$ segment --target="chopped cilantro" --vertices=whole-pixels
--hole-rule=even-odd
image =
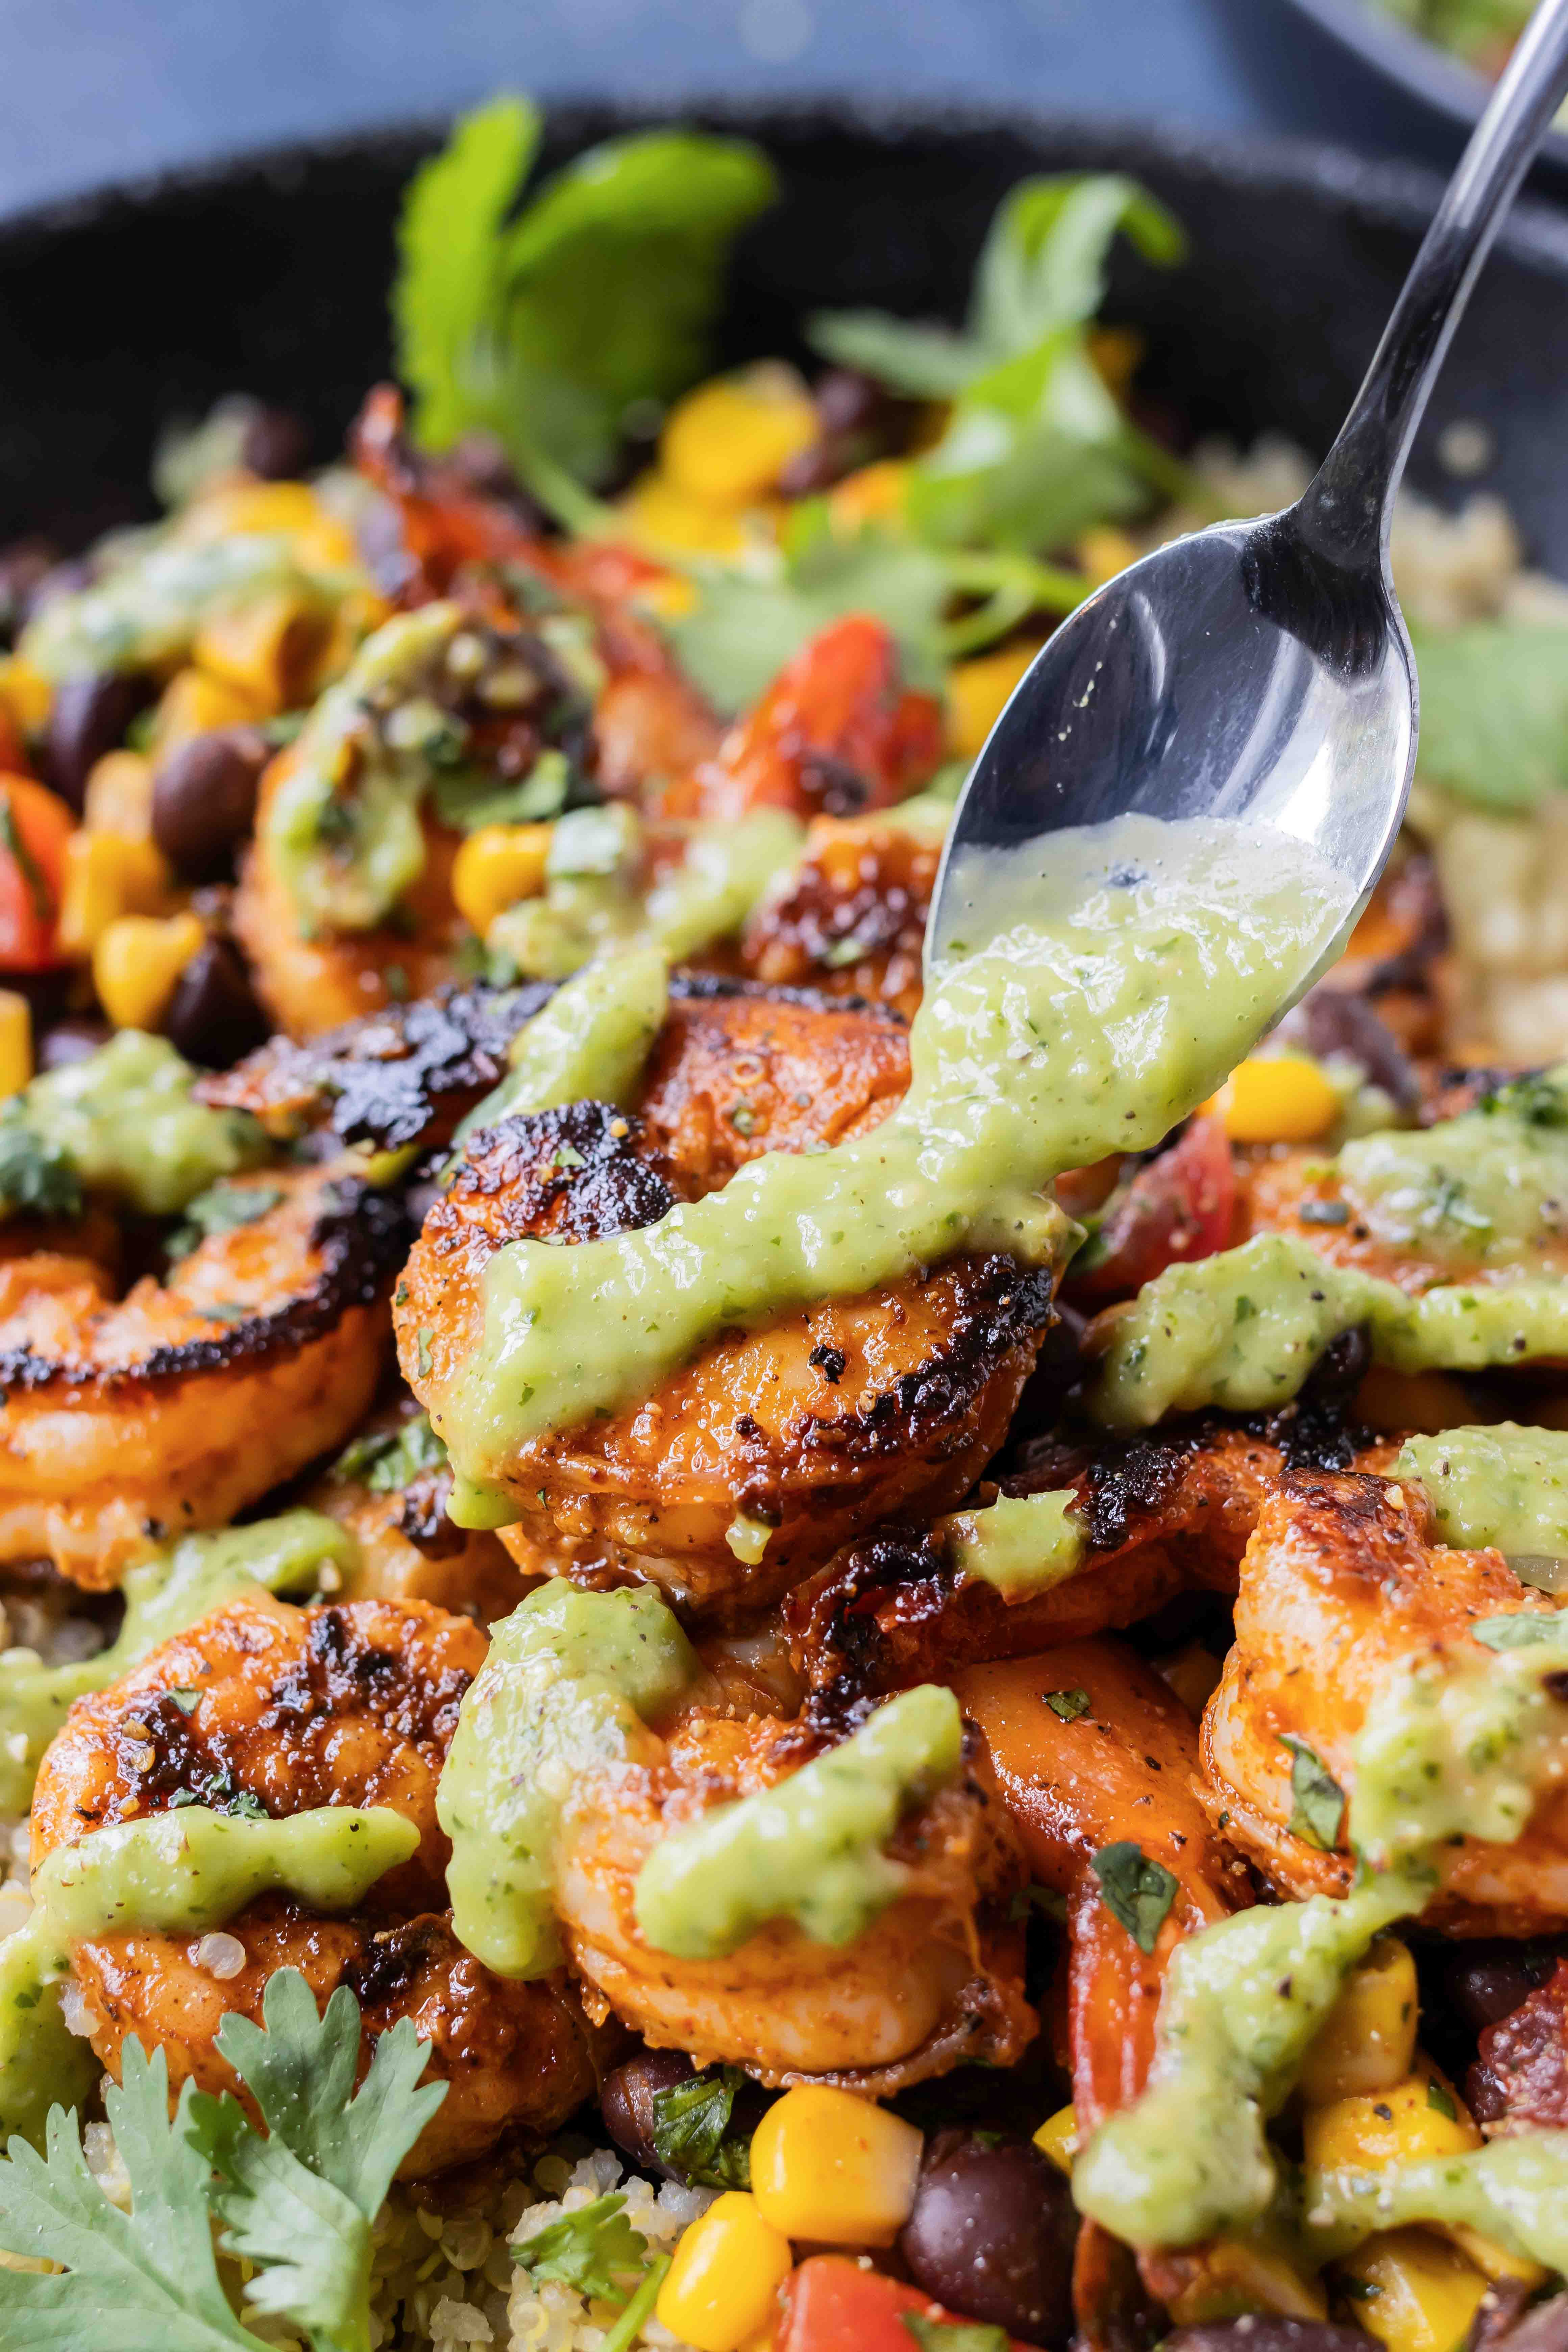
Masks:
[[[339,1481],[362,1483],[372,1491],[381,1493],[403,1492],[426,1471],[445,1468],[447,1460],[447,1448],[433,1431],[427,1414],[420,1413],[410,1417],[395,1429],[366,1433],[351,1442],[333,1464],[331,1475]]]
[[[44,926],[53,922],[55,909],[53,898],[47,881],[23,836],[16,818],[12,794],[8,788],[0,786],[0,845],[12,858],[21,875],[38,922]]]
[[[1100,1882],[1102,1901],[1145,1954],[1152,1952],[1162,1926],[1174,1901],[1179,1883],[1167,1869],[1144,1854],[1133,1841],[1117,1841],[1093,1855],[1090,1867]]]
[[[1046,1704],[1058,1717],[1064,1722],[1075,1721],[1088,1713],[1091,1702],[1089,1694],[1081,1688],[1074,1687],[1048,1691],[1044,1694]]]
[[[1009,2352],[1009,2337],[1002,2327],[986,2324],[936,2320],[919,2313],[906,2312],[900,2315],[903,2326],[923,2352]]]
[[[0,1207],[14,1212],[33,1212],[46,1215],[77,1216],[82,1212],[83,1190],[74,1163],[61,1147],[37,1133],[17,1110],[0,1117]]]
[[[1455,2101],[1443,2084],[1431,2075],[1426,2080],[1426,2105],[1451,2122],[1458,2120],[1458,2110]]]
[[[661,2160],[690,2183],[722,2189],[748,2189],[751,2186],[749,2141],[727,2137],[735,2097],[746,2079],[739,2068],[721,2064],[657,2092],[652,2099],[654,2148]]]
[[[563,2215],[512,2248],[514,2260],[537,2281],[556,2280],[587,2295],[622,2303],[626,2298],[626,2280],[641,2277],[647,2267],[647,2240],[624,2218],[625,2193],[605,2194]]]
[[[1280,1744],[1292,1754],[1290,1780],[1293,1809],[1289,1826],[1291,1832],[1322,1852],[1332,1852],[1338,1844],[1346,1806],[1345,1794],[1315,1751],[1305,1741],[1293,1735],[1281,1735]]]

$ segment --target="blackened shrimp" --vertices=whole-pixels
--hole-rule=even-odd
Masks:
[[[552,2130],[593,2087],[592,2039],[562,1973],[526,1985],[497,1979],[454,1939],[443,1878],[449,1850],[435,1819],[436,1785],[464,1694],[485,1656],[485,1635],[471,1622],[418,1603],[360,1601],[299,1610],[264,1596],[236,1601],[150,1654],[118,1684],[76,1706],[46,1757],[33,1811],[33,1861],[117,1822],[145,1818],[191,1798],[214,1808],[258,1807],[275,1819],[319,1805],[391,1806],[419,1827],[420,1845],[410,1860],[378,1881],[352,1916],[318,1916],[287,1895],[253,1901],[215,1940],[141,1931],[100,1935],[75,1943],[70,1962],[99,2058],[116,2074],[127,2035],[166,2053],[172,2091],[188,2078],[211,2091],[239,2088],[215,2042],[226,2011],[259,2019],[266,1981],[280,1968],[299,1968],[321,2002],[341,1983],[355,1991],[363,2013],[362,2072],[378,2035],[406,2016],[431,2047],[430,2072],[450,2089],[402,2168],[414,2177],[483,2154],[505,2130]]]
[[[635,1409],[528,1443],[500,1479],[520,1518],[506,1538],[521,1566],[593,1577],[643,1575],[696,1608],[756,1608],[812,1570],[858,1530],[895,1511],[941,1510],[958,1501],[1000,1442],[1052,1313],[1050,1277],[1000,1255],[966,1255],[858,1298],[823,1302],[753,1332],[722,1337]],[[715,982],[710,993],[675,1001],[650,1061],[635,1116],[591,1104],[507,1121],[474,1138],[452,1185],[430,1211],[394,1302],[405,1376],[437,1426],[482,1329],[484,1270],[498,1248],[529,1236],[570,1244],[647,1224],[720,1185],[765,1150],[799,1150],[863,1134],[890,1110],[907,1084],[907,1034],[891,1016]],[[729,1540],[739,1517],[769,1530],[762,1560],[742,1561]]]
[[[911,1018],[922,994],[921,959],[926,921],[942,846],[941,821],[919,827],[900,813],[814,819],[800,862],[760,904],[742,933],[740,953],[743,970],[764,982],[812,985],[893,1005]]]
[[[495,1534],[456,1528],[447,1514],[452,1478],[443,1448],[410,1400],[377,1412],[301,1499],[347,1528],[354,1539],[355,1565],[344,1586],[351,1597],[427,1601],[489,1624],[516,1606],[526,1583]]]
[[[1225,1811],[1228,1835],[1284,1895],[1346,1892],[1357,1867],[1346,1839],[1356,1780],[1355,1747],[1373,1701],[1405,1665],[1456,1656],[1475,1664],[1496,1655],[1473,1639],[1472,1624],[1492,1617],[1550,1613],[1546,1597],[1521,1585],[1499,1551],[1448,1549],[1435,1542],[1430,1507],[1420,1485],[1355,1473],[1287,1470],[1263,1507],[1242,1564],[1234,1645],[1204,1720],[1203,1752],[1215,1813]],[[1527,1935],[1568,1923],[1568,1798],[1560,1782],[1542,1796],[1521,1837],[1508,1845],[1457,1836],[1440,1853],[1438,1888],[1422,1916],[1426,1922],[1470,1934]],[[1296,1783],[1303,1752],[1340,1797],[1338,1832],[1324,1803],[1310,1834],[1304,1834]]]
[[[558,1864],[556,1907],[574,1969],[614,2013],[655,2045],[688,2051],[698,2063],[735,2063],[767,2083],[824,2078],[881,2095],[969,2061],[1007,2065],[1022,2055],[1037,2027],[1022,1987],[1022,1933],[1008,1916],[1023,1878],[1016,1844],[988,1775],[978,1766],[907,1814],[885,1851],[907,1873],[901,1894],[848,1944],[815,1942],[789,1921],[769,1922],[722,1958],[681,1958],[651,1948],[639,1928],[634,1898],[640,1869],[662,1839],[722,1804],[775,1786],[834,1742],[828,1736],[765,1713],[735,1719],[696,1706],[665,1727],[658,1756],[645,1765],[584,1784],[569,1811]]]
[[[343,1440],[368,1407],[385,1358],[384,1292],[407,1238],[402,1211],[344,1167],[277,1170],[229,1179],[231,1223],[205,1236],[159,1281],[147,1276],[116,1299],[103,1273],[81,1259],[38,1255],[0,1264],[0,1559],[49,1558],[75,1581],[99,1589],[116,1583],[133,1559],[164,1538],[225,1524],[238,1511]]]

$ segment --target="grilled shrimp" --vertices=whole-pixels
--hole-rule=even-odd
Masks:
[[[942,757],[944,730],[942,705],[933,696],[901,688],[897,644],[884,624],[866,614],[850,614],[823,628],[784,667],[747,715],[724,738],[716,755],[665,792],[659,814],[676,817],[733,820],[762,807],[784,808],[800,817],[847,816],[902,801],[931,777]]]
[[[813,1942],[789,1922],[770,1923],[724,1958],[684,1960],[649,1948],[637,1927],[633,1900],[639,1869],[663,1836],[721,1804],[777,1784],[828,1741],[770,1713],[738,1719],[695,1707],[666,1727],[661,1753],[649,1765],[584,1787],[566,1818],[555,1906],[574,1968],[615,2014],[655,2045],[687,2050],[699,2065],[720,2061],[739,2064],[769,2084],[822,2077],[881,2095],[964,2063],[1013,2063],[1035,2034],[1036,2020],[1023,1995],[1021,1932],[1008,1922],[1009,1897],[1022,1883],[1016,1844],[987,1775],[977,1768],[908,1815],[886,1850],[909,1871],[906,1888],[873,1924],[843,1947]]]
[[[1068,2039],[1079,2130],[1088,2131],[1142,2091],[1152,2053],[1154,2018],[1169,1956],[1183,1938],[1243,1906],[1250,1898],[1247,1873],[1211,1828],[1197,1792],[1197,1727],[1166,1685],[1130,1650],[1110,1639],[1068,1643],[1036,1656],[965,1669],[952,1685],[966,1716],[984,1735],[992,1769],[1036,1880],[1067,1900],[1069,1935]],[[1146,1952],[1113,1908],[1115,1880],[1095,1872],[1095,1859],[1127,1841],[1173,1882]]]
[[[767,983],[805,984],[893,1005],[908,1019],[918,1008],[922,992],[921,961],[926,919],[942,846],[941,831],[876,815],[816,818],[809,828],[801,862],[750,919],[741,940],[741,965],[750,975]]]
[[[1215,1810],[1226,1812],[1228,1835],[1283,1894],[1344,1893],[1356,1867],[1348,1850],[1322,1851],[1294,1830],[1293,1741],[1300,1741],[1353,1800],[1355,1744],[1372,1702],[1403,1664],[1459,1649],[1480,1660],[1493,1654],[1471,1641],[1468,1627],[1488,1616],[1550,1612],[1545,1597],[1521,1585],[1499,1551],[1449,1549],[1434,1542],[1430,1508],[1421,1487],[1362,1474],[1287,1470],[1263,1506],[1242,1563],[1234,1645],[1204,1719],[1203,1753]],[[1560,1790],[1542,1797],[1525,1834],[1510,1846],[1458,1839],[1442,1852],[1439,1889],[1423,1915],[1427,1923],[1465,1932],[1521,1936],[1568,1922],[1568,1794]]]
[[[515,1607],[526,1588],[513,1562],[493,1534],[458,1528],[446,1514],[452,1478],[443,1448],[409,1399],[377,1412],[301,1500],[345,1527],[354,1538],[355,1566],[344,1587],[350,1598],[427,1601],[489,1624]]]
[[[303,924],[269,830],[269,820],[291,773],[291,745],[272,760],[261,781],[255,840],[245,858],[232,912],[234,931],[247,957],[258,993],[272,1019],[289,1036],[308,1039],[404,997],[425,997],[455,976],[458,942],[466,929],[453,902],[450,875],[461,835],[426,817],[422,820],[424,866],[399,903],[396,919],[364,930],[314,934]]]
[[[524,1570],[647,1576],[694,1608],[761,1607],[867,1525],[896,1510],[939,1509],[957,1501],[1000,1442],[1051,1313],[1049,1278],[1001,1256],[964,1255],[860,1299],[825,1302],[756,1332],[722,1338],[635,1410],[529,1443],[502,1480],[521,1518],[503,1537]],[[907,1083],[907,1035],[892,1017],[713,982],[710,992],[672,1002],[634,1118],[593,1104],[510,1120],[472,1139],[456,1180],[429,1213],[394,1303],[406,1378],[437,1424],[483,1326],[483,1271],[497,1249],[525,1235],[570,1243],[647,1224],[719,1185],[760,1152],[841,1140],[868,1129],[893,1107]],[[762,1564],[743,1566],[726,1539],[739,1512],[772,1528]]]
[[[203,1940],[149,1932],[110,1933],[77,1942],[70,1965],[89,2014],[94,2052],[117,2074],[126,2036],[166,2052],[172,2092],[189,2077],[211,2091],[240,2089],[214,2042],[226,2011],[259,2019],[267,1979],[282,1967],[299,1968],[321,2002],[346,1982],[363,2006],[362,2072],[378,2035],[406,2015],[432,2047],[430,2071],[451,2088],[401,2169],[414,2177],[483,2154],[505,2130],[551,2131],[594,2086],[593,2042],[562,1973],[526,1985],[497,1979],[453,1938],[443,1878],[449,1850],[435,1819],[435,1789],[464,1693],[486,1654],[485,1635],[470,1622],[419,1603],[366,1600],[300,1609],[258,1595],[234,1602],[151,1654],[117,1684],[75,1706],[46,1756],[33,1810],[33,1862],[107,1825],[163,1811],[185,1794],[220,1809],[249,1798],[274,1818],[321,1804],[389,1805],[417,1824],[422,1841],[413,1858],[378,1881],[352,1917],[316,1916],[289,1896],[266,1896],[246,1907],[225,1932],[242,1955],[236,1974],[215,1975]]]
[[[148,1276],[116,1300],[101,1270],[82,1260],[41,1255],[0,1264],[0,1558],[48,1557],[75,1581],[99,1590],[115,1583],[136,1557],[163,1538],[226,1523],[237,1512],[344,1438],[368,1406],[384,1361],[384,1319],[379,1302],[407,1239],[402,1210],[340,1167],[272,1171],[229,1180],[236,1203],[252,1195],[258,1213],[203,1240],[159,1282]]]
[[[1234,1594],[1247,1542],[1288,1458],[1282,1429],[1269,1437],[1219,1424],[1104,1443],[1092,1453],[1047,1441],[1026,1449],[1025,1474],[1004,1481],[1006,1495],[1070,1490],[1086,1543],[1078,1571],[1033,1596],[1005,1597],[995,1586],[954,1567],[942,1529],[882,1528],[855,1543],[790,1595],[784,1612],[794,1655],[816,1689],[828,1699],[883,1691],[972,1664],[1016,1656],[1137,1623],[1184,1593],[1204,1591]],[[1300,1416],[1289,1433],[1297,1444],[1313,1434],[1325,1443],[1326,1458],[1386,1469],[1398,1445],[1389,1441],[1352,1453],[1336,1431],[1307,1429]]]

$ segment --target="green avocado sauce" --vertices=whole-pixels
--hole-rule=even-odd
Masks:
[[[19,1816],[28,1810],[40,1759],[75,1699],[106,1687],[159,1643],[187,1629],[228,1601],[257,1590],[289,1592],[311,1583],[324,1564],[351,1569],[354,1557],[353,1540],[339,1523],[312,1510],[298,1509],[277,1517],[218,1533],[188,1536],[130,1571],[124,1582],[125,1615],[115,1641],[98,1654],[72,1664],[47,1666],[31,1650],[14,1648],[0,1654],[0,1815]]]
[[[1007,1601],[1022,1601],[1075,1575],[1087,1554],[1087,1536],[1078,1515],[1078,1494],[1069,1488],[1016,1498],[1001,1496],[990,1507],[955,1514],[938,1523],[935,1532],[958,1576],[990,1582]]]
[[[1553,1275],[1496,1283],[1440,1286],[1414,1297],[1387,1281],[1331,1264],[1297,1235],[1265,1233],[1237,1248],[1197,1262],[1173,1265],[1142,1287],[1133,1307],[1118,1319],[1088,1401],[1103,1425],[1122,1430],[1151,1426],[1167,1413],[1207,1409],[1249,1412],[1279,1406],[1295,1394],[1326,1346],[1341,1332],[1365,1324],[1376,1360],[1405,1372],[1442,1367],[1461,1371],[1568,1353],[1568,1283]]]
[[[1043,874],[1023,855],[986,853],[965,890],[979,947],[961,949],[928,994],[910,1033],[911,1086],[900,1108],[869,1135],[816,1155],[768,1154],[740,1171],[723,1189],[638,1231],[564,1249],[525,1239],[499,1251],[486,1268],[484,1338],[433,1421],[466,1481],[492,1490],[529,1439],[617,1412],[648,1393],[725,1328],[754,1328],[796,1308],[898,1281],[963,1249],[1004,1251],[1026,1263],[1058,1263],[1078,1232],[1048,1195],[1052,1177],[1122,1148],[1152,1146],[1220,1080],[1328,947],[1346,911],[1338,879],[1309,860],[1281,857],[1279,834],[1134,818],[1049,837]]]
[[[1543,1244],[1568,1236],[1568,1064],[1504,1087],[1465,1114],[1424,1130],[1381,1132],[1344,1145],[1337,1157],[1338,1187],[1357,1222],[1394,1249],[1415,1253],[1440,1268],[1500,1268],[1529,1264]]]
[[[1496,1548],[1503,1552],[1527,1581],[1535,1581],[1531,1570],[1568,1559],[1568,1433],[1503,1423],[1486,1426],[1464,1426],[1407,1440],[1394,1464],[1395,1476],[1418,1480],[1430,1499],[1443,1543],[1464,1549]]]
[[[1348,1896],[1259,1906],[1205,1930],[1177,1948],[1161,2000],[1154,2060],[1144,2094],[1097,2130],[1075,2165],[1072,2193],[1082,2211],[1135,2246],[1184,2246],[1250,2228],[1287,2196],[1264,2127],[1288,2098],[1301,2062],[1353,1967],[1381,1930],[1422,1909],[1436,1880],[1432,1859],[1460,1836],[1507,1843],[1521,1834],[1540,1793],[1561,1779],[1568,1755],[1568,1712],[1545,1685],[1568,1664],[1568,1617],[1518,1613],[1473,1625],[1476,1642],[1410,1659],[1374,1701],[1357,1745],[1350,1804],[1352,1841],[1367,1874]],[[1458,2221],[1499,2238],[1518,2254],[1559,2267],[1568,2252],[1568,2132],[1500,2141],[1477,2154],[1362,2174],[1308,2174],[1297,2218],[1304,2258],[1320,2263],[1399,2221]]]
[[[191,1098],[196,1072],[166,1040],[137,1030],[122,1030],[88,1058],[37,1076],[0,1114],[0,1213],[23,1210],[66,1213],[79,1205],[82,1192],[103,1192],[150,1215],[175,1213],[220,1179],[254,1166],[268,1156],[268,1147],[260,1125],[243,1112],[212,1109]]]
[[[74,1942],[98,1935],[138,1930],[192,1937],[225,1924],[263,1892],[282,1891],[321,1911],[350,1910],[384,1873],[409,1859],[420,1843],[416,1825],[389,1808],[321,1807],[280,1820],[241,1820],[193,1806],[110,1826],[50,1853],[33,1876],[34,1910],[26,1924],[0,1944],[0,2136],[12,2131],[38,2143],[50,2104],[78,2105],[100,2071],[89,2047],[67,2029],[58,1999]]]
[[[565,1957],[552,1910],[556,1847],[563,1814],[582,1775],[637,1761],[651,1750],[647,1723],[670,1708],[701,1669],[675,1617],[650,1588],[593,1593],[555,1581],[536,1590],[493,1629],[489,1659],[463,1699],[457,1729],[437,1788],[437,1820],[453,1844],[447,1875],[455,1934],[481,1962],[501,1976],[526,1978],[545,1974]]]
[[[384,623],[361,646],[341,679],[321,697],[294,745],[287,775],[263,814],[259,832],[275,858],[305,936],[369,930],[385,919],[425,868],[426,845],[419,811],[437,771],[433,754],[447,740],[442,712],[427,692],[464,623],[461,610],[453,604],[434,603]],[[428,718],[426,725],[399,721],[399,708]]]
[[[805,839],[803,825],[787,812],[763,808],[730,823],[694,823],[687,827],[683,856],[644,892],[637,887],[644,848],[644,830],[635,811],[622,803],[569,812],[555,823],[547,859],[544,892],[500,913],[487,930],[486,947],[525,977],[565,979],[594,957],[621,944],[645,941],[676,962],[738,932],[778,874],[793,866]]]
[[[26,625],[17,649],[25,662],[52,681],[107,672],[172,667],[186,655],[199,628],[220,613],[280,592],[324,607],[363,582],[356,572],[329,573],[301,569],[288,534],[235,534],[203,544],[181,543],[152,533],[135,539],[100,581],[78,593],[51,598]]]
[[[923,1684],[879,1707],[851,1738],[770,1788],[709,1810],[697,1821],[665,1836],[641,1868],[634,1897],[638,1927],[652,1948],[684,1958],[712,1958],[732,1952],[770,1921],[791,1920],[813,1941],[836,1947],[851,1942],[899,1897],[908,1881],[908,1868],[881,1851],[902,1813],[955,1778],[962,1761],[963,1723],[956,1696],[944,1686]]]
[[[509,1047],[510,1074],[461,1121],[453,1139],[460,1145],[470,1134],[511,1116],[591,1099],[620,1107],[629,1104],[668,1010],[668,977],[665,957],[648,946],[631,946],[600,959],[563,983],[541,1011],[521,1027]]]

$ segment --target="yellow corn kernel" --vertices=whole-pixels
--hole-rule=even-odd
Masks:
[[[1070,2177],[1077,2150],[1077,2122],[1075,2106],[1070,2104],[1056,2111],[1034,2134],[1034,2143],[1063,2174]]]
[[[279,590],[216,613],[197,632],[192,646],[197,673],[243,705],[235,717],[268,717],[309,698],[332,625],[331,613],[292,590]]]
[[[153,761],[185,741],[211,730],[252,721],[260,714],[255,698],[231,683],[192,665],[178,669],[163,690],[153,717],[149,740]]]
[[[953,666],[948,679],[950,747],[954,757],[970,761],[977,756],[1006,701],[1038,651],[1041,640],[1019,641]]]
[[[206,931],[199,917],[188,910],[166,919],[134,915],[121,917],[107,927],[92,951],[92,977],[104,1014],[115,1028],[156,1029],[182,973],[204,942]]]
[[[1444,2231],[1490,2283],[1512,2279],[1532,2287],[1544,2284],[1550,2274],[1542,2265],[1512,2253],[1510,2250],[1479,2231],[1463,2225],[1447,2225]]]
[[[313,529],[323,513],[312,487],[303,481],[253,481],[231,477],[217,483],[192,502],[181,515],[175,535],[186,543],[203,543],[237,535],[293,535]]]
[[[37,734],[47,725],[52,703],[53,690],[50,681],[17,655],[0,659],[0,702],[17,729],[25,735]]]
[[[136,752],[121,749],[105,754],[97,761],[89,775],[85,790],[83,822],[88,830],[139,840],[151,840],[153,772],[151,761]]]
[[[1093,585],[1100,586],[1127,569],[1138,557],[1139,551],[1129,534],[1114,525],[1093,526],[1081,534],[1076,544],[1075,551],[1085,574]]]
[[[878,460],[846,476],[828,493],[829,517],[835,528],[841,531],[854,531],[869,523],[897,522],[903,513],[910,469],[907,460],[889,458]]]
[[[66,844],[58,934],[61,952],[74,961],[87,961],[110,922],[127,915],[157,915],[166,908],[172,885],[169,866],[151,841],[83,827],[72,835]]]
[[[1087,339],[1090,360],[1104,384],[1115,394],[1126,394],[1143,355],[1144,342],[1141,332],[1131,328],[1098,326],[1090,329]]]
[[[1283,2253],[1253,2240],[1220,2238],[1200,2247],[1184,2261],[1187,2272],[1180,2288],[1169,2301],[1170,2316],[1182,2326],[1200,2326],[1251,2314],[1269,2314],[1307,2320],[1327,2319],[1327,2299],[1317,2282],[1305,2276]]]
[[[1405,2082],[1414,2065],[1418,2016],[1418,1992],[1414,1961],[1407,1946],[1392,1936],[1377,1942],[1350,1976],[1341,1995],[1309,2049],[1299,2082],[1308,2106],[1320,2107],[1347,2097],[1373,2096]]]
[[[1422,2056],[1405,2078],[1373,2093],[1342,2096],[1309,2109],[1303,2119],[1303,2152],[1309,2168],[1380,2170],[1390,2165],[1459,2154],[1481,2146],[1481,2135],[1459,2095],[1440,2070]]]
[[[738,508],[772,492],[788,461],[817,442],[820,428],[814,403],[794,369],[765,362],[735,375],[713,379],[689,394],[673,406],[659,438],[660,469],[679,492],[710,506]]]
[[[766,2113],[752,2139],[751,2157],[752,2189],[764,2218],[789,2236],[827,2243],[867,2247],[890,2244],[911,2210],[922,2147],[922,2136],[914,2126],[866,2099],[836,2088],[815,2085],[792,2088]]]
[[[552,828],[547,824],[499,824],[482,826],[467,837],[454,857],[451,891],[458,909],[470,927],[482,937],[497,916],[510,907],[542,893]]]
[[[641,475],[620,501],[620,510],[626,517],[637,541],[657,554],[665,551],[727,555],[738,552],[746,545],[747,530],[739,514],[693,499],[657,468]]]
[[[34,1074],[31,1011],[27,999],[17,992],[0,989],[0,1097],[11,1097],[20,1092],[29,1082]]]
[[[1341,1097],[1318,1064],[1307,1055],[1282,1053],[1251,1057],[1243,1063],[1205,1108],[1217,1112],[1231,1140],[1241,1143],[1305,1142],[1326,1134],[1340,1114]]]
[[[1383,2233],[1369,2240],[1339,2267],[1354,2290],[1354,2319],[1393,2352],[1452,2352],[1463,2343],[1488,2284],[1481,2273],[1452,2243],[1427,2230],[1413,2227]]]
[[[776,2295],[794,2262],[788,2239],[763,2216],[754,2195],[725,2191],[681,2236],[656,2301],[658,2321],[701,2352],[733,2352],[766,2328],[776,2315]]]

